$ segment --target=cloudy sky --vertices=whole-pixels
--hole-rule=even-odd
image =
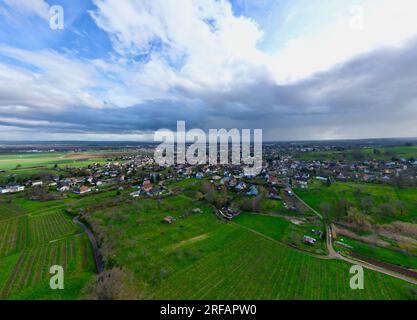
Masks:
[[[391,137],[417,137],[417,0],[103,0],[0,0],[0,140],[152,140],[154,131],[163,128],[175,128],[176,120],[185,120],[187,128],[218,129],[242,128],[262,129],[265,140],[327,139]],[[51,17],[50,7],[58,4],[64,9],[64,30],[50,28]]]

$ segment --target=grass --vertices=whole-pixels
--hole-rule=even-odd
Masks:
[[[349,249],[343,246],[336,244],[335,246],[340,250],[348,253],[355,252],[361,255],[372,258],[379,261],[396,265],[406,266],[413,269],[417,269],[417,257],[415,256],[408,255],[402,252],[386,248],[378,247],[369,245],[359,241],[343,236],[343,243],[344,243],[352,247],[354,249]]]
[[[294,250],[279,242],[273,241],[233,223],[225,223],[217,220],[209,208],[184,196],[175,196],[158,201],[149,199],[142,199],[133,203],[98,211],[90,215],[89,220],[94,225],[98,224],[105,235],[105,240],[113,249],[110,254],[114,259],[113,264],[133,270],[136,280],[134,284],[144,299],[414,299],[407,283],[381,274],[366,270],[365,291],[354,291],[349,288],[349,264],[339,261],[322,260]],[[275,239],[281,239],[281,235],[286,233],[289,227],[288,222],[281,218],[243,214],[236,222],[250,227]],[[162,223],[162,217],[170,215],[177,219],[171,225]],[[188,214],[190,209],[198,206],[204,211],[200,214]]]
[[[349,182],[334,182],[330,187],[320,182],[314,182],[310,184],[309,190],[302,190],[304,189],[295,190],[302,199],[317,211],[321,212],[321,205],[325,203],[335,203],[341,199],[345,199],[355,207],[360,208],[362,200],[367,197],[371,197],[373,209],[382,204],[394,204],[398,201],[405,203],[405,211],[401,214],[399,213],[394,216],[370,213],[377,223],[389,223],[397,220],[414,223],[417,222],[417,194],[414,188],[401,189],[385,185],[353,183]]]
[[[314,151],[295,154],[295,158],[308,161],[317,160],[366,160],[364,159],[371,160],[373,159],[378,160],[390,160],[393,158],[402,159],[400,158],[409,159],[417,159],[417,146],[399,146],[395,147],[373,148],[367,148],[351,149],[340,151],[330,150],[332,151]]]
[[[196,201],[186,195],[196,188],[194,179],[188,179],[174,185],[186,189],[183,194],[158,200],[144,197],[127,202],[124,192],[118,197],[114,189],[82,196],[70,194],[68,198],[44,202],[28,200],[21,194],[4,197],[0,205],[9,209],[4,213],[0,210],[0,238],[5,234],[5,242],[0,242],[0,294],[3,299],[78,299],[82,288],[95,272],[91,248],[88,240],[62,211],[66,209],[86,209],[87,219],[104,242],[109,264],[132,270],[136,278],[133,284],[144,299],[379,299],[415,299],[408,283],[371,271],[365,270],[365,291],[354,291],[349,288],[349,264],[345,262],[322,260],[297,251],[280,242],[290,241],[293,233],[300,235],[307,234],[314,227],[308,223],[298,226],[281,217],[244,213],[233,223],[225,223],[217,219],[209,206],[202,202]],[[49,289],[49,266],[57,263],[65,266],[65,290],[53,291]],[[269,200],[263,204],[263,211],[276,213],[280,210],[281,202]],[[176,219],[171,225],[161,222],[167,216],[172,216]],[[192,208],[200,208],[203,213],[193,213]],[[247,228],[275,239],[274,241],[252,231]]]
[[[8,273],[8,279],[4,282],[1,293],[3,298],[14,299],[74,299],[79,297],[80,292],[86,281],[90,279],[95,270],[95,266],[89,241],[86,235],[82,234],[65,238],[65,239],[27,250],[21,252],[18,259]],[[51,276],[48,271],[51,265],[61,265],[64,269],[64,279],[65,289],[57,291],[51,290],[49,286],[49,280]]]
[[[63,213],[63,209],[70,203],[75,203],[80,199],[75,197],[66,199],[42,202],[25,199],[23,195],[7,195],[7,203],[1,203],[1,207],[10,209],[8,211],[0,210],[0,299],[75,299],[79,298],[81,290],[96,272],[91,245],[88,239],[79,226],[73,223],[69,217]],[[51,290],[49,286],[49,267],[55,264],[64,266],[65,290]]]
[[[325,231],[320,222],[316,224],[307,223],[297,224],[293,223],[288,220],[278,216],[272,216],[248,213],[244,213],[233,220],[238,224],[258,232],[278,241],[299,249],[317,254],[323,255],[327,254],[327,250],[325,241],[320,239],[317,235],[312,232],[313,229]],[[318,241],[314,247],[303,243],[303,235],[314,237]]]
[[[11,170],[11,173],[19,173],[18,171],[25,169],[34,169],[38,170],[43,167],[51,167],[55,165],[73,167],[84,167],[94,163],[105,163],[107,158],[113,155],[112,153],[90,152],[86,152],[74,153],[70,152],[66,153],[62,152],[37,152],[33,153],[27,152],[29,153],[22,153],[0,154],[0,170]],[[115,156],[119,155],[118,153],[114,153]]]
[[[365,271],[365,291],[354,291],[349,288],[349,264],[336,261],[323,261],[295,251],[250,232],[231,225],[221,227],[210,239],[190,246],[190,250],[207,252],[204,256],[187,267],[179,270],[163,281],[150,297],[161,299],[408,299],[412,298],[407,288],[408,284],[371,271]]]

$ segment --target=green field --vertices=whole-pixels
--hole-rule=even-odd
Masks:
[[[349,283],[350,276],[348,263],[320,260],[287,248],[277,243],[268,240],[249,231],[241,229],[232,225],[227,225],[217,231],[214,237],[202,243],[190,246],[190,250],[207,252],[202,258],[186,267],[178,270],[165,280],[161,284],[150,297],[164,299],[316,299],[413,299],[408,289],[409,285],[401,281],[370,271],[365,271],[365,288],[362,292],[350,290]]]
[[[365,291],[354,291],[349,288],[349,263],[319,259],[297,251],[280,242],[280,236],[288,226],[282,219],[271,227],[273,217],[254,215],[245,215],[234,223],[226,223],[219,221],[205,205],[183,196],[176,196],[159,201],[144,199],[114,208],[92,213],[89,218],[90,224],[100,226],[100,232],[106,235],[104,239],[105,246],[113,248],[108,254],[113,258],[112,265],[121,266],[134,272],[136,289],[144,299],[390,299],[414,299],[408,283],[371,271],[366,270]],[[176,221],[171,225],[162,223],[163,217],[168,215],[175,217]],[[201,207],[203,214],[189,214],[190,208]]]
[[[368,219],[371,226],[376,224],[383,225],[388,225],[396,221],[401,221],[409,223],[417,223],[417,194],[414,188],[402,189],[384,185],[349,183],[333,183],[330,187],[319,182],[315,182],[311,185],[309,190],[296,190],[297,194],[307,203],[318,211],[322,211],[323,204],[331,204],[336,207],[332,210],[341,210],[336,204],[342,200],[347,200],[350,206],[354,207],[364,215]],[[357,240],[352,239],[347,236],[338,236],[346,241],[343,242],[352,247],[352,249],[347,248],[342,245],[336,245],[337,250],[349,253],[354,252],[383,262],[410,267],[411,268],[417,269],[417,256],[412,254],[407,253],[402,250],[399,243],[392,238],[389,239],[380,234],[376,234],[376,238],[384,241],[389,245],[385,247],[373,245],[362,241],[352,236]],[[347,230],[353,231],[358,236],[363,236],[367,237],[374,236],[371,230],[366,230],[359,228]],[[338,221],[344,221],[348,217],[343,217],[337,212],[332,212],[333,218]],[[384,210],[377,209],[387,205],[393,209],[388,215],[388,209]],[[372,208],[367,208],[364,204],[364,199],[371,204]],[[396,208],[396,204],[401,202],[401,209]]]
[[[244,226],[253,230],[261,233],[271,238],[279,241],[283,243],[299,249],[317,254],[323,255],[327,254],[326,244],[324,240],[319,239],[319,237],[312,232],[313,229],[324,231],[324,227],[321,222],[314,224],[308,223],[296,224],[279,216],[273,216],[245,213],[232,220],[240,225]],[[303,235],[314,237],[318,241],[314,247],[303,243]]]
[[[379,247],[374,246],[352,239],[343,236],[343,243],[347,244],[352,247],[352,249],[344,247],[344,246],[337,244],[334,246],[340,251],[349,253],[351,252],[355,252],[363,256],[369,257],[382,262],[393,264],[400,265],[417,270],[417,256],[407,255],[400,251]]]
[[[7,170],[15,174],[20,173],[22,169],[36,169],[32,172],[36,172],[41,168],[53,167],[53,166],[57,165],[65,167],[84,167],[94,163],[105,163],[107,158],[111,157],[114,153],[115,157],[121,154],[117,153],[89,152],[81,152],[77,153],[71,152],[28,152],[26,153],[18,153],[0,154],[0,170]]]
[[[84,196],[69,194],[68,198],[44,202],[28,200],[24,194],[2,196],[0,200],[0,283],[0,295],[2,299],[79,299],[83,288],[96,272],[90,244],[87,238],[64,211],[70,209],[75,214],[82,212],[94,231],[101,245],[107,268],[120,267],[133,272],[135,281],[131,283],[142,299],[417,299],[410,290],[411,284],[369,270],[365,270],[365,291],[354,291],[349,288],[349,264],[315,257],[290,247],[295,235],[310,235],[311,229],[318,228],[306,219],[304,224],[298,226],[291,221],[291,216],[280,216],[282,202],[268,199],[261,208],[269,215],[243,213],[231,224],[217,219],[209,205],[192,197],[198,188],[197,180],[188,179],[169,186],[184,189],[182,194],[158,199],[142,197],[134,200],[128,196],[129,191],[106,190]],[[49,267],[53,264],[62,264],[65,269],[65,290],[52,291],[49,287]],[[176,218],[172,225],[161,222],[167,216]],[[307,247],[302,250],[325,248],[323,243],[313,248]],[[193,208],[200,208],[202,213],[194,213]]]
[[[417,159],[417,146],[401,146],[399,147],[369,148],[347,149],[349,150],[337,151],[333,150],[329,151],[313,151],[309,152],[297,153],[294,155],[296,159],[303,160],[351,160],[381,160],[402,159],[400,158],[409,159]]]
[[[361,208],[364,199],[368,199],[371,203],[373,208],[377,208],[381,205],[386,204],[396,205],[400,200],[405,206],[402,211],[396,210],[393,215],[383,214],[370,210],[368,214],[378,223],[387,223],[398,220],[408,222],[417,223],[417,191],[413,188],[409,188],[401,189],[385,185],[342,182],[333,183],[330,187],[323,183],[314,181],[310,185],[309,190],[295,190],[300,197],[318,212],[322,210],[322,204],[328,203],[333,204],[342,199],[344,199],[357,208]]]
[[[95,264],[92,253],[91,245],[87,237],[77,225],[57,207],[65,206],[65,201],[43,202],[26,200],[20,196],[8,196],[10,203],[0,204],[0,208],[5,209],[0,211],[0,299],[75,299],[79,298],[81,290],[95,273]],[[64,270],[65,290],[51,290],[49,286],[49,267],[57,264],[63,266]]]

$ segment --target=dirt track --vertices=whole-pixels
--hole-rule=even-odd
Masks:
[[[379,262],[377,266],[369,259],[365,259],[369,261],[358,260],[353,258],[342,255],[335,251],[333,247],[332,230],[330,226],[326,226],[327,242],[328,253],[327,259],[333,259],[342,260],[352,264],[361,266],[365,268],[385,274],[408,282],[417,285],[417,279],[415,279],[402,273],[397,272],[393,270],[387,269],[385,265]],[[301,199],[298,195],[294,193],[295,197],[304,205],[308,208],[314,213],[322,219],[322,215],[309,205]],[[320,258],[324,257],[317,257]]]

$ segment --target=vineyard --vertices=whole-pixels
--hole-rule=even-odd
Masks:
[[[87,237],[73,221],[62,212],[51,212],[53,213],[20,215],[12,219],[4,219],[0,221],[0,299],[15,298],[53,299],[58,298],[77,298],[81,288],[85,283],[96,271],[90,243]],[[72,289],[59,292],[49,290],[49,268],[56,264],[64,267],[65,277],[65,283]]]
[[[6,256],[23,249],[42,244],[61,238],[79,231],[78,227],[67,217],[62,213],[53,213],[31,217],[26,215],[13,219],[2,221],[0,221],[0,256]]]
[[[120,205],[116,209],[108,208],[91,216],[92,224],[99,225],[114,248],[115,263],[133,271],[144,299],[206,299],[211,300],[226,299],[306,299],[310,300],[323,299],[351,299],[355,300],[392,299],[416,299],[414,291],[416,287],[408,283],[386,275],[365,269],[365,290],[352,290],[349,285],[352,274],[348,273],[352,265],[342,261],[321,259],[295,250],[280,242],[280,233],[285,233],[285,229],[280,225],[271,226],[282,221],[273,217],[249,216],[250,220],[236,220],[236,223],[222,223],[214,217],[209,208],[201,207],[203,213],[199,214],[184,215],[187,209],[198,204],[183,196],[164,198],[159,202],[143,199],[135,203]],[[163,224],[161,219],[168,214],[177,219],[171,224]],[[263,218],[255,223],[252,219]]]
[[[339,261],[329,261],[321,260],[293,250],[248,231],[229,225],[221,231],[222,243],[212,243],[217,242],[213,237],[204,244],[190,246],[189,250],[198,251],[207,251],[209,247],[215,246],[222,249],[215,250],[201,259],[185,268],[177,271],[167,278],[155,292],[151,293],[151,298],[162,299],[306,299],[360,299],[414,299],[410,290],[411,285],[399,280],[365,269],[365,290],[351,290],[349,286],[349,264]]]

